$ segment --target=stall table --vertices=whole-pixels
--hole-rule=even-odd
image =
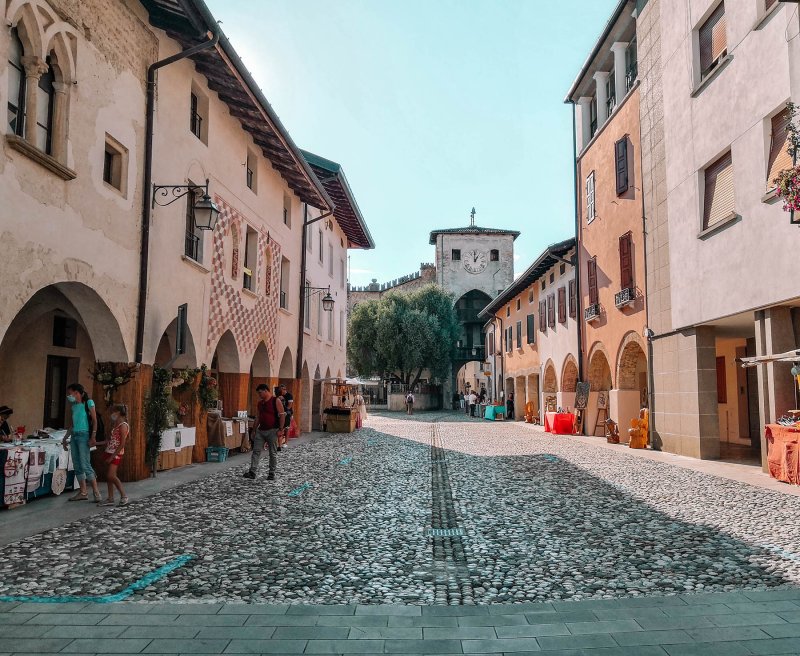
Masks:
[[[196,442],[196,430],[193,426],[167,429],[162,435],[161,446],[159,456],[157,469],[160,471],[185,466],[191,464],[193,448]]]
[[[765,435],[768,452],[768,470],[771,477],[780,481],[800,486],[800,429],[776,424],[770,424],[765,427]]]
[[[563,435],[572,435],[574,431],[575,416],[570,413],[545,412],[545,423],[544,427],[546,432]]]
[[[502,416],[503,420],[506,416],[506,405],[486,405],[485,410],[484,418],[488,420],[498,420],[498,415]]]
[[[66,489],[71,489],[74,485],[74,473],[69,452],[63,450],[60,436],[54,439],[44,439],[27,441],[21,445],[13,445],[9,444],[0,446],[0,507],[13,507],[24,503],[28,500],[50,494],[52,490],[52,477],[56,469],[67,469]]]

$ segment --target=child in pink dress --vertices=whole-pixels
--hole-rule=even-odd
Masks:
[[[121,497],[118,506],[127,506],[129,501],[121,482],[117,475],[117,470],[124,454],[125,444],[129,434],[129,426],[127,422],[127,406],[123,404],[118,404],[113,406],[111,417],[113,425],[109,439],[105,442],[105,451],[102,458],[108,465],[106,476],[108,491],[107,499],[98,505],[103,506],[114,506],[114,488],[118,490]]]

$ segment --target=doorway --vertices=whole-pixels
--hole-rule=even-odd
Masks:
[[[66,426],[66,386],[78,379],[79,358],[72,358],[61,356],[47,355],[45,381],[45,393],[43,419],[43,425],[47,428],[60,429]]]

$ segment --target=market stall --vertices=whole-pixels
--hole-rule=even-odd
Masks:
[[[69,452],[63,448],[61,442],[67,431],[52,431],[39,433],[18,444],[0,444],[0,488],[2,495],[0,506],[8,508],[20,505],[29,500],[52,493],[59,494],[65,489],[72,489],[74,482],[74,473]]]
[[[356,416],[359,412],[353,406],[356,396],[359,392],[359,383],[340,379],[323,380],[322,389],[322,424],[326,432],[343,433],[353,432],[356,428]]]
[[[572,435],[574,432],[575,416],[571,413],[545,412],[545,431],[555,434],[564,435]]]
[[[800,486],[800,428],[775,424],[766,425],[765,431],[768,453],[768,470],[771,477],[780,481]]]
[[[495,421],[498,420],[505,419],[506,415],[506,405],[485,405],[484,419]]]
[[[166,470],[184,466],[191,464],[193,449],[196,442],[196,431],[194,427],[185,427],[182,426],[168,429],[162,434],[161,445],[158,461],[158,471]]]

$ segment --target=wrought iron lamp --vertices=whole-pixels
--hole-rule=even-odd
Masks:
[[[211,199],[208,192],[209,182],[207,178],[205,185],[184,184],[180,185],[153,185],[152,205],[167,206],[190,194],[195,195],[199,192],[203,192],[202,197],[196,201],[193,207],[193,218],[195,226],[199,229],[213,231],[218,221],[219,209]]]
[[[325,292],[325,296],[323,296],[322,301],[323,310],[326,312],[332,312],[335,304],[335,301],[330,292],[330,287],[313,287],[306,285],[305,289],[306,293],[309,297]]]

